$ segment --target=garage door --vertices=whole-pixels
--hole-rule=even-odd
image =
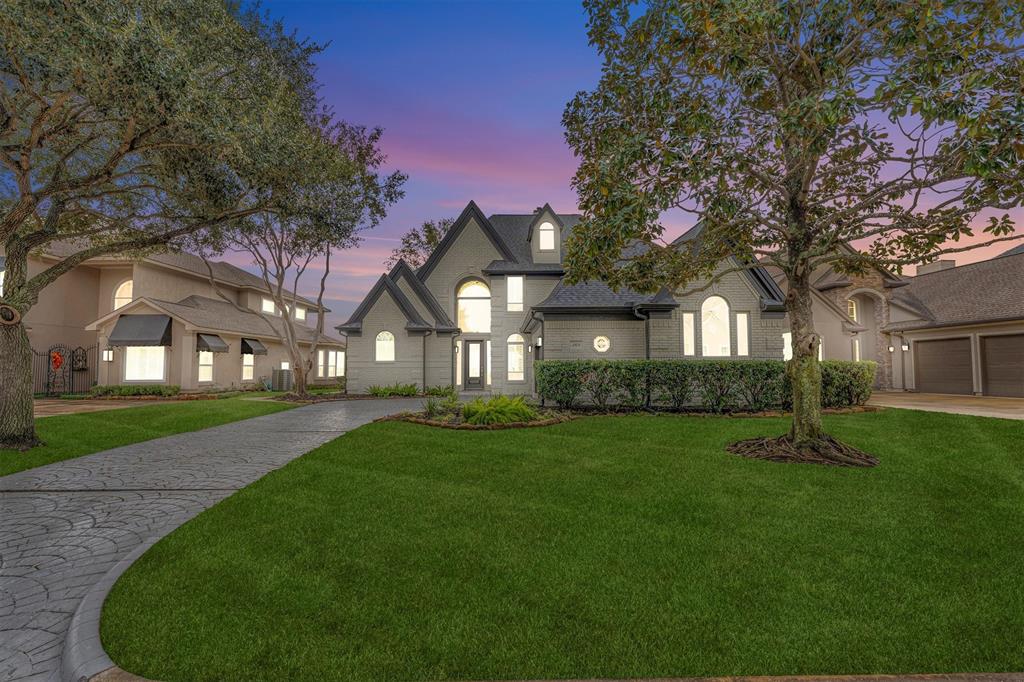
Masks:
[[[981,337],[984,391],[985,395],[1017,397],[1024,397],[1024,335]]]
[[[923,392],[963,394],[973,394],[971,358],[971,346],[969,338],[915,342],[914,350],[916,369],[915,377],[916,391]]]

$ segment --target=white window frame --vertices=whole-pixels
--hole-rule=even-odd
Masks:
[[[737,312],[735,316],[736,318],[736,355],[743,357],[749,356],[749,336],[750,332],[749,323],[749,314],[745,312]]]
[[[476,333],[487,334],[491,333],[493,323],[491,305],[491,289],[489,284],[481,279],[477,278],[470,278],[460,283],[456,290],[456,322],[463,333]],[[463,301],[469,302],[474,301],[486,301],[486,329],[468,329],[463,326],[464,318],[461,305]],[[462,295],[462,290],[472,284],[478,284],[484,287],[488,291],[487,296]]]
[[[858,317],[859,315],[857,302],[853,299],[847,299],[847,313],[851,320],[855,322],[858,321]]]
[[[125,348],[122,375],[125,383],[162,383],[166,382],[167,372],[168,368],[167,355],[167,348],[163,346],[129,346]],[[134,349],[143,349],[147,351],[158,349],[161,354],[161,374],[159,378],[152,377],[134,378],[129,378],[128,374],[131,354]]]
[[[609,337],[605,335],[598,335],[593,340],[593,347],[596,352],[603,354],[609,351],[612,345]],[[600,347],[603,346],[603,349]]]
[[[526,345],[525,338],[517,332],[508,336],[506,341],[507,355],[507,380],[510,382],[525,382],[526,354]],[[519,366],[518,370],[514,370],[513,363],[514,352],[518,354]]]
[[[242,354],[241,380],[244,382],[251,382],[255,380],[255,354]]]
[[[336,357],[336,377],[345,377],[345,351],[335,351]]]
[[[317,353],[317,378],[326,378],[326,350],[320,348]]]
[[[396,343],[395,335],[387,330],[383,330],[375,336],[375,352],[374,354],[375,362],[394,362],[396,351],[395,347]],[[382,347],[382,343],[391,345],[386,345]]]
[[[307,313],[306,309],[302,306],[295,306],[294,318],[298,321],[306,321]]]
[[[273,299],[265,297],[262,297],[261,304],[261,312],[265,314],[279,315],[279,311],[277,306]]]
[[[732,356],[732,338],[733,332],[731,328],[731,308],[727,299],[716,294],[708,297],[701,303],[701,326],[702,348],[702,357],[728,357]],[[709,352],[711,349],[708,344],[707,325],[704,318],[705,314],[705,309],[710,303],[716,299],[722,301],[725,306],[725,313],[723,317],[726,336],[724,348],[724,352]]]
[[[520,275],[516,276],[506,276],[507,311],[514,312],[523,312],[524,298],[525,278]]]
[[[695,356],[695,313],[691,312],[682,312],[682,319],[683,351],[684,356]]]
[[[288,361],[281,361],[280,365],[280,369],[285,371],[290,370],[290,362]]]
[[[556,250],[555,227],[550,221],[544,221],[538,228],[538,250],[542,252],[552,252]]]
[[[211,351],[198,351],[197,370],[197,379],[198,383],[212,383],[214,378],[214,353]]]
[[[120,283],[115,289],[113,299],[113,310],[117,310],[131,303],[134,299],[134,284],[133,279],[127,279]],[[121,291],[127,286],[130,289],[126,295]]]
[[[5,269],[0,269],[0,296],[2,296],[3,295],[5,275]]]

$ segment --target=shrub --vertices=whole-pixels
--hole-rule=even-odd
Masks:
[[[540,417],[539,413],[532,407],[526,403],[525,399],[521,396],[512,397],[500,395],[487,400],[478,398],[466,404],[463,408],[463,417],[466,423],[477,425],[504,424],[537,421]]]
[[[441,405],[442,401],[438,397],[428,396],[423,403],[424,412],[427,418],[433,419],[441,414]]]
[[[446,397],[458,395],[454,387],[450,385],[442,386],[439,385],[426,388],[423,392],[424,396]]]
[[[383,398],[394,397],[416,397],[419,393],[419,387],[415,384],[397,384],[386,386],[377,386],[375,385],[368,387],[367,392],[371,396]]]
[[[791,408],[791,391],[785,370],[785,362],[776,360],[703,360],[539,361],[535,364],[538,395],[567,408],[576,406],[584,394],[588,395],[593,405],[603,408],[614,401],[629,409],[643,409],[650,401],[679,411],[691,405],[709,412],[756,411]],[[822,366],[822,407],[835,408],[862,405],[870,396],[876,369],[874,362],[823,361]]]
[[[93,387],[90,391],[90,395],[94,397],[117,396],[157,396],[166,397],[175,396],[180,393],[180,386],[174,385],[98,385]]]

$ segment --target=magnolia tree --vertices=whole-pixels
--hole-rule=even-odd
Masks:
[[[827,264],[846,274],[931,261],[939,256],[1014,238],[1014,224],[1006,211],[1021,205],[1024,194],[1024,63],[1021,58],[1023,13],[1011,2],[935,0],[693,0],[650,0],[636,11],[629,0],[586,0],[590,39],[604,59],[598,88],[577,94],[564,113],[565,136],[581,162],[574,183],[585,218],[566,247],[569,275],[574,282],[591,278],[650,291],[666,285],[675,290],[699,279],[720,277],[737,268],[716,269],[727,255],[738,255],[742,268],[757,267],[758,260],[778,267],[785,276],[794,357],[788,363],[794,407],[791,431],[784,438],[747,444],[748,449],[774,450],[780,457],[854,465],[872,463],[874,459],[830,438],[822,429],[818,340],[811,314],[811,272]],[[664,215],[672,210],[689,212],[704,225],[699,243],[675,249],[661,241]],[[622,258],[622,249],[638,240],[650,247],[634,257]],[[843,248],[852,242],[865,246],[859,251]]]
[[[294,212],[306,196],[302,190],[334,172],[317,148],[314,121],[317,106],[311,59],[319,48],[293,39],[279,24],[220,0],[98,0],[70,3],[57,0],[11,0],[0,16],[0,241],[7,265],[0,305],[0,447],[27,447],[36,442],[33,424],[31,354],[23,318],[36,303],[41,292],[62,275],[92,257],[114,254],[135,255],[187,239],[192,242],[215,241],[249,217],[286,207]],[[48,251],[58,241],[63,258],[32,274],[27,267],[29,254]]]
[[[376,225],[385,217],[387,208],[401,197],[405,176],[397,171],[382,177],[379,171],[385,159],[378,146],[382,131],[333,122],[328,111],[320,116],[316,148],[322,156],[321,164],[331,171],[312,185],[302,187],[294,193],[298,200],[286,202],[274,209],[242,222],[236,229],[224,234],[224,243],[217,245],[216,251],[229,250],[247,255],[265,284],[280,315],[271,316],[258,312],[289,352],[294,379],[293,391],[300,396],[306,396],[309,375],[315,366],[319,341],[323,335],[325,311],[323,300],[331,265],[332,251],[351,247],[358,242],[360,232]],[[306,325],[297,325],[295,313],[304,279],[308,272],[317,272],[319,281],[316,307],[317,321],[312,337],[307,337]],[[224,300],[236,304],[235,300],[217,290]],[[216,285],[211,268],[210,279]]]

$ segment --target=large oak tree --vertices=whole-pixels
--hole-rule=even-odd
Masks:
[[[590,40],[604,58],[601,81],[594,91],[578,93],[563,115],[567,139],[581,161],[574,182],[585,218],[567,244],[570,279],[600,278],[615,286],[680,288],[710,277],[725,256],[736,253],[747,268],[764,260],[785,274],[794,353],[787,370],[793,385],[794,415],[788,437],[758,446],[849,465],[872,461],[829,438],[822,429],[818,345],[811,312],[811,272],[825,264],[848,274],[929,261],[943,254],[1015,238],[1008,210],[1021,206],[1024,195],[1024,63],[1021,58],[1024,15],[1016,2],[977,0],[649,0],[639,7],[629,0],[586,0]],[[704,226],[699,243],[673,249],[662,240],[664,215],[673,210],[691,212]],[[621,259],[622,249],[638,240],[651,247],[633,258]],[[860,251],[843,248],[854,241]]]
[[[35,442],[32,409],[31,351],[23,320],[47,285],[92,257],[112,254],[135,255],[186,240],[194,244],[216,239],[246,218],[286,206],[301,213],[304,188],[330,179],[337,166],[321,153],[314,124],[320,111],[311,59],[319,47],[298,40],[278,23],[226,0],[10,0],[0,15],[0,243],[5,251],[6,273],[0,304],[0,446],[25,447]],[[27,258],[59,241],[68,256],[30,275]]]

